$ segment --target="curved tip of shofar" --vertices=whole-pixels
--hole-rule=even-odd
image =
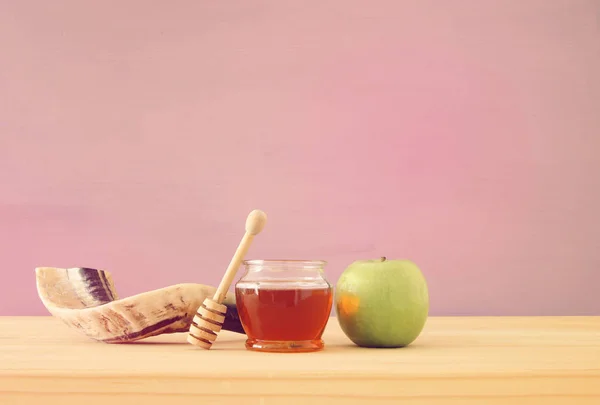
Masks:
[[[67,325],[83,333],[92,339],[108,343],[127,343],[162,334],[188,331],[195,313],[206,297],[212,296],[216,292],[216,287],[200,284],[187,283],[175,285],[119,299],[109,272],[90,268],[69,268],[39,267],[35,269],[38,295],[48,311]],[[244,334],[239,318],[233,294],[228,294],[224,302],[228,308],[222,329]]]

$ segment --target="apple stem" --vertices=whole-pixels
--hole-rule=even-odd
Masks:
[[[384,255],[383,258],[382,256],[380,260],[382,261],[380,262],[384,262],[386,259],[386,258]]]

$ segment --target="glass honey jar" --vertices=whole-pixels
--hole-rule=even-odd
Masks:
[[[333,288],[327,280],[324,273],[325,261],[317,260],[248,260],[243,262],[246,271],[235,286],[236,304],[241,323],[247,335],[245,346],[250,350],[274,352],[304,352],[321,350],[324,346],[322,335],[330,316],[333,299]]]

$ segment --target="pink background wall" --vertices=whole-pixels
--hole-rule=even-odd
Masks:
[[[254,258],[316,258],[329,260],[328,276],[334,283],[346,265],[359,258],[410,258],[420,265],[429,281],[432,314],[600,314],[600,53],[599,2],[574,0],[480,1],[255,1],[251,2],[39,1],[0,1],[0,247],[3,277],[0,286],[0,315],[46,314],[35,293],[34,266],[88,266],[111,270],[121,297],[185,281],[217,284],[243,232],[244,218],[253,207],[266,210],[270,222],[249,253]]]

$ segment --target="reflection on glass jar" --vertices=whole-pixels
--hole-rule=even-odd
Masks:
[[[247,335],[246,348],[251,350],[285,352],[297,352],[321,350],[324,346],[322,335],[330,315],[333,298],[333,288],[326,279],[324,273],[325,261],[282,260],[250,260],[244,262],[246,272],[235,286],[236,304],[242,325]]]

